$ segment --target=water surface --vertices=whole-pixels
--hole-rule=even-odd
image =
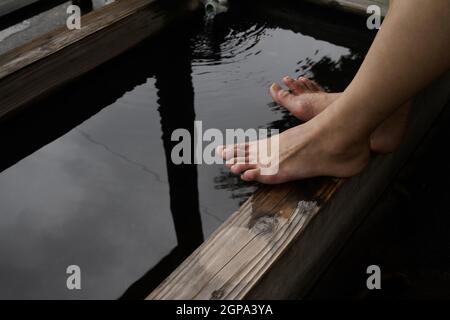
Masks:
[[[161,37],[148,42],[88,75],[35,106],[0,129],[5,155],[1,161],[0,192],[0,298],[39,299],[57,298],[68,299],[113,299],[122,296],[133,298],[144,296],[239,207],[255,189],[256,185],[242,183],[219,165],[175,166],[166,157],[173,146],[169,136],[175,128],[192,129],[193,120],[202,120],[204,128],[275,128],[284,129],[299,122],[272,103],[267,91],[270,84],[286,75],[314,77],[329,89],[343,89],[359,64],[363,53],[359,46],[351,47],[333,43],[333,35],[324,40],[302,33],[301,19],[280,23],[276,18],[239,8],[233,8],[208,25],[198,19],[182,30],[170,30]],[[82,269],[82,291],[69,291],[66,287],[66,267],[77,264]]]

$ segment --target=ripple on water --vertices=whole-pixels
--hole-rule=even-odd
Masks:
[[[255,24],[247,30],[236,30],[230,27],[228,34],[222,39],[218,39],[213,29],[213,26],[206,26],[204,31],[196,36],[193,40],[193,52],[194,56],[193,67],[203,67],[221,65],[234,64],[244,60],[249,57],[260,54],[261,50],[255,49],[260,41],[266,34],[267,28],[261,24]]]

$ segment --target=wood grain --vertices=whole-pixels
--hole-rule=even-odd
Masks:
[[[274,187],[263,187],[256,193],[194,254],[157,290],[149,297],[157,299],[239,299],[244,298],[250,288],[254,287],[260,278],[283,253],[284,249],[290,244],[295,236],[302,230],[304,225],[313,217],[335,188],[339,185],[338,181],[328,184],[324,188],[322,183],[316,180],[302,183],[292,183]],[[315,190],[314,195],[305,195],[302,189]],[[301,188],[306,183],[309,188]]]

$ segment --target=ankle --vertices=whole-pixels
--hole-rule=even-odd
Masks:
[[[368,136],[359,134],[352,130],[353,129],[337,119],[327,119],[325,118],[318,122],[313,130],[313,133],[317,139],[321,142],[324,148],[336,156],[347,156],[355,153],[360,154],[362,151],[370,153],[370,135]]]

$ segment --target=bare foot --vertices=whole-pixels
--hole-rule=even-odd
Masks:
[[[351,140],[336,133],[340,131],[333,127],[335,122],[324,113],[306,123],[287,130],[275,138],[270,138],[261,142],[269,144],[278,143],[279,152],[275,155],[271,154],[263,158],[258,152],[259,141],[236,145],[227,146],[217,149],[226,161],[227,167],[235,174],[240,174],[242,179],[246,181],[256,181],[267,184],[277,184],[289,181],[318,176],[349,177],[358,174],[367,165],[370,155],[370,149],[367,138],[360,141]],[[268,165],[277,168],[276,173],[268,175],[262,172]]]
[[[308,121],[317,115],[325,109],[339,97],[341,93],[327,93],[322,87],[312,80],[302,77],[295,79],[288,77],[284,77],[283,82],[289,89],[289,91],[283,90],[278,84],[273,84],[270,89],[271,96],[275,102],[284,107],[296,117],[303,121]],[[411,104],[407,103],[399,109],[378,127],[373,133],[370,139],[371,150],[378,153],[390,153],[396,150],[401,143],[403,139]]]
[[[320,86],[315,82],[309,79],[302,77],[295,79],[288,77],[283,78],[283,82],[289,89],[289,91],[282,89],[278,84],[273,84],[270,88],[270,93],[274,101],[285,108],[297,118],[303,121],[308,121],[324,110],[328,106],[332,103],[339,97],[340,93],[328,93]]]

